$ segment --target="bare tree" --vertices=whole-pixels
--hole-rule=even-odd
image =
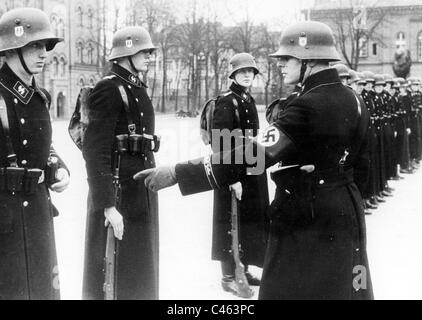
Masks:
[[[377,41],[380,45],[385,46],[382,35],[378,31],[383,24],[388,22],[386,18],[387,11],[381,8],[374,7],[366,8],[356,5],[354,1],[350,0],[350,5],[346,8],[341,8],[334,10],[332,10],[329,19],[333,21],[335,32],[335,36],[340,50],[346,62],[351,69],[356,70],[358,66],[363,53],[369,41]]]
[[[273,53],[278,49],[279,32],[270,32],[267,26],[261,25],[259,28],[259,36],[260,40],[259,45],[260,49],[257,53],[257,57],[260,58],[261,62],[259,66],[260,70],[260,74],[265,84],[264,89],[264,93],[265,105],[269,105],[269,98],[270,88],[272,92],[272,98],[279,97],[281,96],[282,84],[281,72],[277,67],[277,63],[275,59],[270,58],[269,55]]]

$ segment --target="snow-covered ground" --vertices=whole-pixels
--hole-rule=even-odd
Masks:
[[[200,300],[207,299],[219,300],[236,299],[233,295],[223,292],[220,285],[221,272],[219,263],[211,260],[212,200],[212,192],[182,198],[177,186],[160,192],[160,299]],[[367,217],[368,248],[375,299],[422,299],[422,231],[422,213],[420,209],[422,204],[422,169],[415,174],[408,176],[403,180],[390,184],[396,189],[395,194],[372,215]],[[83,255],[85,228],[87,187],[85,167],[80,151],[74,146],[67,133],[67,122],[60,121],[53,124],[55,148],[66,162],[71,172],[71,186],[62,194],[53,194],[53,199],[61,214],[55,221],[62,299],[81,299]],[[162,147],[157,156],[157,165],[165,165],[199,156],[206,151],[199,138],[198,118],[176,119],[174,115],[157,115],[157,133],[162,135]],[[274,195],[274,185],[270,181],[270,195]],[[261,112],[261,127],[265,126],[264,116]],[[251,268],[257,275],[262,271],[257,268]]]

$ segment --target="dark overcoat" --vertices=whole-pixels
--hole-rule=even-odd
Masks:
[[[45,182],[38,184],[34,193],[29,195],[23,192],[12,193],[3,189],[0,193],[0,299],[24,299],[47,300],[60,298],[58,271],[54,234],[53,219],[55,212],[50,197],[48,188]],[[52,130],[48,108],[49,98],[47,92],[37,87],[34,82],[33,86],[29,87],[5,64],[0,71],[0,93],[6,103],[13,148],[17,155],[18,164],[21,168],[46,170],[48,158],[52,152]],[[9,166],[5,135],[0,122],[0,167],[4,168]],[[65,168],[64,164],[60,159],[59,166]]]
[[[266,173],[256,176],[246,176],[240,180],[243,190],[242,199],[239,204],[239,229],[241,249],[241,261],[247,265],[254,265],[262,267],[263,263],[266,244],[266,231],[269,222],[266,213],[269,203],[267,180]],[[226,129],[231,132],[235,129],[241,129],[243,135],[252,138],[257,135],[259,127],[259,118],[253,97],[240,86],[233,83],[229,92],[218,99],[214,110],[213,123],[212,129],[222,130]],[[223,261],[230,259],[231,243],[231,237],[229,233],[231,229],[231,191],[227,188],[222,188],[214,191],[213,226],[212,251],[212,259]],[[225,151],[226,146],[230,151],[230,146],[220,142],[221,151]]]
[[[410,157],[413,159],[418,159],[420,154],[421,144],[420,126],[419,115],[419,106],[422,102],[421,103],[422,98],[419,92],[411,92],[409,95],[411,102],[411,107],[412,109],[410,117],[409,116],[411,133],[409,137],[410,149]]]
[[[83,299],[103,299],[104,274],[103,270],[107,231],[104,225],[104,209],[116,205],[112,178],[114,171],[116,145],[114,136],[128,133],[128,119],[118,85],[123,85],[128,97],[131,118],[136,126],[136,133],[153,135],[155,128],[155,117],[152,103],[147,94],[146,87],[137,76],[114,63],[109,76],[98,83],[91,93],[89,99],[89,121],[83,143],[83,154],[86,164],[89,188],[83,287]],[[158,231],[158,195],[146,189],[143,183],[134,181],[132,176],[141,170],[156,167],[153,152],[149,151],[144,155],[122,155],[120,168],[121,200],[118,209],[124,219],[124,231],[123,240],[118,242],[116,281],[117,298],[126,300],[139,299],[145,300],[158,299]]]
[[[358,110],[355,94],[341,83],[336,70],[327,69],[310,76],[305,82],[303,91],[299,97],[291,101],[277,121],[258,138],[258,148],[265,148],[266,166],[270,166],[279,161],[283,161],[283,166],[313,164],[317,170],[308,176],[296,169],[285,169],[285,176],[276,180],[277,188],[275,199],[271,206],[272,212],[269,242],[267,246],[259,299],[372,299],[372,289],[366,250],[366,232],[362,198],[353,180],[353,166],[367,167],[368,156],[366,139],[369,117],[363,102]],[[176,165],[176,175],[182,194],[192,194],[230,183],[245,174],[245,168],[238,165],[224,165],[214,163],[216,155],[211,155],[199,163],[195,160]]]

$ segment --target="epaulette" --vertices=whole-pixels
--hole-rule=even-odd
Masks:
[[[104,75],[103,80],[111,80],[115,78],[117,76],[113,75],[107,75],[109,76],[105,76]]]
[[[234,92],[231,91],[229,91],[225,93],[221,96],[226,97],[232,94]]]

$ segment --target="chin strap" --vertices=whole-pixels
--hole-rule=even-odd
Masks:
[[[299,81],[298,85],[301,89],[303,87],[303,83],[305,74],[307,69],[308,64],[308,60],[302,60],[302,63],[301,68]]]
[[[22,49],[20,47],[18,50],[17,48],[18,55],[21,63],[24,69],[28,74],[32,76],[33,74],[29,69],[25,61],[22,53]]]
[[[140,72],[135,66],[134,62],[133,64],[132,56],[128,57],[129,62],[131,66],[133,69],[134,70],[138,73]]]

